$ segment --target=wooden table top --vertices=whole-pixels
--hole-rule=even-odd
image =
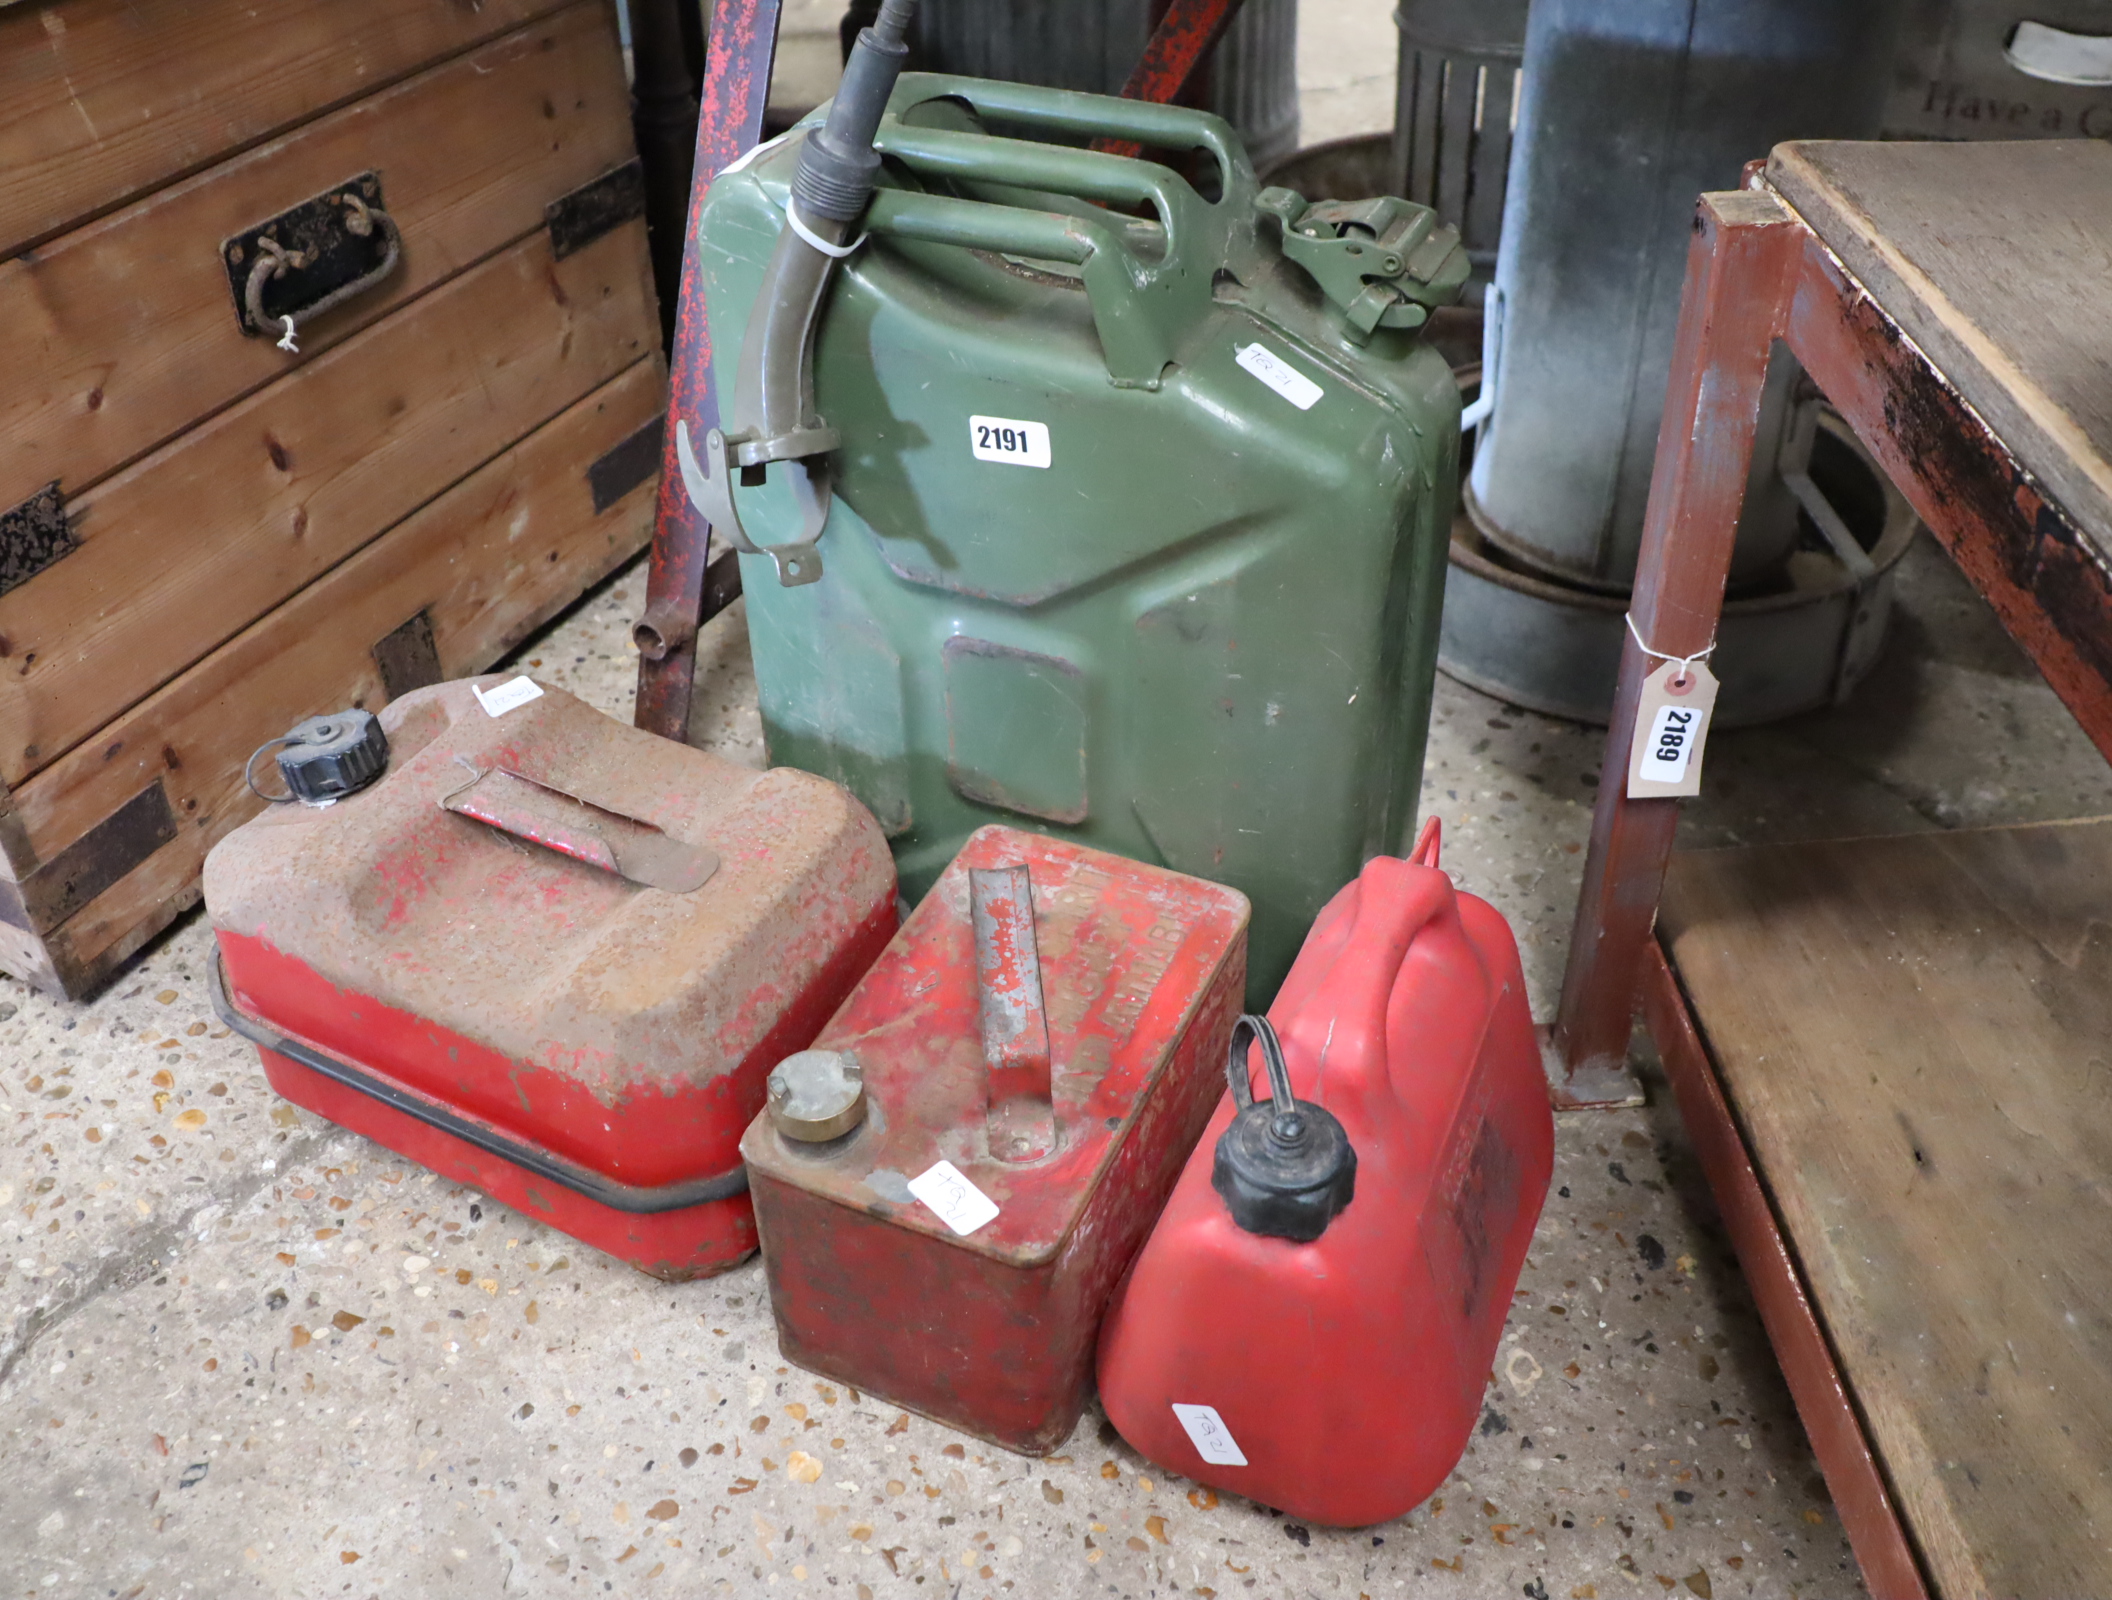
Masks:
[[[2112,551],[2112,142],[2086,140],[1946,143],[1803,141],[1778,146],[1767,164],[1767,178],[2103,553]]]
[[[1941,1596],[2077,1596],[2106,1593],[2112,1575],[2112,819],[2078,823],[1685,853],[1670,868],[1658,925],[1856,1403]]]

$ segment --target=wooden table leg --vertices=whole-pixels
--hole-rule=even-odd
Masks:
[[[1585,875],[1550,1052],[1551,1089],[1558,1108],[1634,1103],[1626,1062],[1645,943],[1650,937],[1679,813],[1676,799],[1628,800],[1625,781],[1640,692],[1651,665],[1633,634],[1662,655],[1691,656],[1714,642],[1754,440],[1770,348],[1784,324],[1806,228],[1771,192],[1754,190],[1704,194],[1699,202],[1631,609],[1634,631],[1626,640],[1599,788]]]
[[[722,606],[739,593],[738,570],[731,552],[724,553],[707,579],[709,526],[688,498],[677,462],[675,428],[665,429],[659,496],[644,612],[634,634],[640,649],[640,675],[634,711],[634,725],[675,740],[686,740],[693,684],[695,639],[711,600]],[[718,0],[712,11],[687,232],[694,235],[699,205],[712,178],[760,138],[781,10],[781,0]],[[696,438],[719,425],[719,408],[711,371],[712,347],[697,253],[685,248],[670,373],[670,419],[683,418]]]

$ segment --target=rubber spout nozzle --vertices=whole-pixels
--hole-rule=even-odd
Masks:
[[[803,213],[844,223],[856,220],[872,196],[880,163],[872,141],[908,54],[907,30],[915,9],[915,0],[886,0],[874,24],[859,32],[824,127],[804,140],[793,195]]]

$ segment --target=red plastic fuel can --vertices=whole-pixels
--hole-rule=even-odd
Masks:
[[[1552,1169],[1553,1122],[1514,940],[1500,914],[1437,870],[1434,828],[1411,860],[1377,858],[1321,912],[1269,1014],[1275,1025],[1244,1018],[1235,1036],[1232,1085],[1108,1312],[1097,1359],[1102,1402],[1120,1435],[1160,1466],[1317,1523],[1357,1527],[1403,1515],[1439,1486],[1465,1450]],[[1268,1067],[1268,1088],[1250,1089],[1252,1067]]]
[[[870,814],[839,786],[788,768],[762,772],[631,729],[560,690],[488,678],[413,691],[381,712],[388,764],[379,779],[325,807],[279,804],[229,835],[207,857],[204,890],[217,936],[213,998],[230,1025],[256,1043],[272,1087],[292,1101],[665,1279],[722,1271],[754,1251],[756,1233],[737,1141],[763,1101],[766,1072],[811,1039],[895,930],[895,882],[887,844]]]
[[[1021,1453],[1044,1454],[1068,1437],[1090,1393],[1095,1335],[1107,1300],[1221,1095],[1224,1057],[1244,986],[1247,900],[1233,890],[1035,834],[989,826],[975,833],[811,1049],[772,1073],[769,1107],[743,1138],[782,1353],[791,1361]]]

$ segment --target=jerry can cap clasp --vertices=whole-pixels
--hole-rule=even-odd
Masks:
[[[1456,228],[1441,225],[1431,208],[1390,196],[1354,201],[1325,200],[1310,204],[1288,187],[1264,189],[1254,201],[1256,211],[1279,220],[1284,257],[1302,268],[1343,313],[1350,337],[1361,345],[1378,328],[1410,330],[1423,326],[1432,308],[1455,302],[1472,268]]]
[[[1339,1120],[1321,1105],[1294,1098],[1280,1040],[1266,1017],[1242,1014],[1232,1031],[1227,1074],[1238,1111],[1215,1147],[1212,1182],[1239,1227],[1248,1232],[1306,1243],[1317,1239],[1354,1198],[1357,1156]],[[1270,1082],[1271,1100],[1257,1103],[1252,1093],[1246,1056],[1251,1042],[1261,1046]]]

